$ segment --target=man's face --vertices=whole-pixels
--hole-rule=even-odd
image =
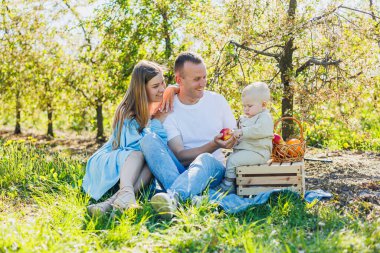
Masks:
[[[204,92],[207,82],[207,73],[206,68],[204,63],[196,64],[189,62],[185,62],[184,66],[181,73],[177,73],[177,81],[180,87],[180,91],[181,95],[187,99],[192,102],[198,102],[203,96]]]

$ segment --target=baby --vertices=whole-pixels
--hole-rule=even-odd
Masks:
[[[232,192],[236,192],[236,175],[235,168],[241,166],[248,165],[263,164],[267,162],[270,158],[272,150],[273,128],[273,121],[271,115],[266,107],[270,99],[270,91],[266,83],[260,82],[256,82],[245,87],[242,92],[242,102],[244,109],[244,115],[239,118],[238,128],[234,132],[234,136],[238,139],[238,143],[234,146],[232,154],[228,157],[225,175],[225,177],[221,184],[219,185],[218,190],[229,193]]]

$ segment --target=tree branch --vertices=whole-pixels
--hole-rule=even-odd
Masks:
[[[68,84],[68,86],[72,88],[76,91],[82,94],[85,99],[92,105],[96,106],[96,103],[92,101],[88,95],[81,89],[75,85],[73,80],[71,79],[72,75],[72,73],[69,74],[71,75],[65,75],[67,76],[61,75],[61,76],[66,84]]]
[[[369,0],[370,9],[372,16],[373,21],[376,22],[377,22],[375,17],[373,4],[373,0]],[[380,39],[377,39],[377,42],[380,49]],[[379,21],[375,26],[377,28],[380,23]]]
[[[335,13],[336,16],[342,18],[343,19],[357,28],[361,28],[360,27],[350,20],[342,15],[338,13]]]
[[[63,2],[75,17],[79,22],[79,26],[80,26],[83,32],[85,41],[88,42],[86,43],[88,44],[83,46],[87,46],[91,52],[92,47],[90,38],[83,24],[83,22],[79,16],[79,15],[70,5],[67,0],[62,0]]]
[[[380,19],[380,17],[377,16],[372,13],[367,12],[357,9],[353,9],[355,8],[347,7],[342,5],[338,8],[346,9],[361,13],[369,15],[374,19]]]
[[[321,65],[325,67],[332,65],[338,66],[341,61],[342,60],[336,60],[332,61],[326,60],[318,60],[314,58],[311,58],[303,64],[296,70],[296,74],[295,75],[296,77],[303,71],[307,68],[312,65]]]
[[[246,79],[244,71],[242,64],[240,60],[240,51],[237,58],[238,60],[238,62],[240,66],[243,76],[244,82],[246,82]]]
[[[330,15],[338,10],[342,5],[340,5],[336,7],[332,9],[332,10],[321,15],[310,19],[308,22],[314,22],[319,20],[325,17]]]
[[[278,71],[277,72],[270,80],[266,81],[267,82],[269,87],[271,88],[272,87],[272,83],[276,77],[280,74],[281,71],[280,70]]]
[[[278,54],[277,54],[265,52],[267,50],[272,47],[267,48],[263,50],[258,50],[248,47],[243,44],[240,44],[236,42],[231,40],[229,43],[235,45],[235,46],[243,49],[248,51],[252,51],[260,55],[268,56],[277,59],[282,55]]]
[[[330,11],[323,14],[319,16],[312,18],[301,26],[301,27],[305,25],[310,22],[314,22],[319,20],[335,12],[339,9],[347,9],[349,10],[358,12],[369,15],[374,19],[380,19],[380,17],[377,17],[373,12],[371,13],[356,9],[349,7],[347,7],[343,5],[338,5],[338,6],[334,8]]]

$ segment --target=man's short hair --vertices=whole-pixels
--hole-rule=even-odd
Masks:
[[[185,62],[189,61],[195,64],[199,64],[204,62],[202,57],[199,55],[195,53],[191,52],[183,52],[179,54],[175,61],[174,68],[175,73],[179,72],[180,74],[184,66]]]

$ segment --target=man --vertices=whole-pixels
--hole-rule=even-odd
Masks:
[[[179,54],[175,62],[175,79],[179,87],[180,92],[174,99],[174,111],[168,115],[163,125],[167,131],[169,151],[157,135],[146,135],[141,142],[141,148],[145,158],[153,174],[167,192],[153,195],[151,201],[153,208],[167,218],[171,217],[176,208],[179,199],[185,200],[200,193],[210,184],[210,188],[217,186],[222,180],[225,169],[223,163],[224,157],[219,148],[232,148],[236,141],[233,137],[224,142],[221,138],[220,130],[224,128],[236,128],[236,121],[228,104],[224,97],[219,94],[205,90],[207,82],[207,74],[206,67],[201,57],[195,53],[187,52]]]

